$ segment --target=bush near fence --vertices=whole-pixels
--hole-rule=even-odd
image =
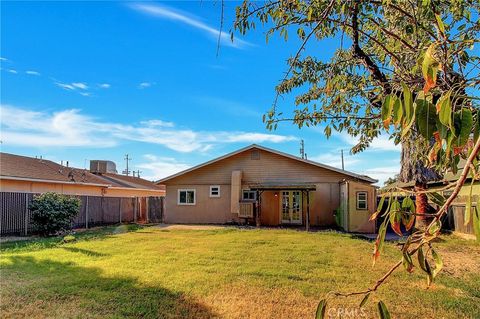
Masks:
[[[83,196],[77,196],[81,201],[81,205],[80,212],[73,221],[73,228],[87,228],[95,226],[108,225],[122,223],[159,223],[163,221],[164,203],[164,197],[117,197]],[[32,233],[32,226],[30,222],[31,217],[31,213],[28,209],[28,205],[36,194],[28,193],[0,192],[0,235],[27,235]]]

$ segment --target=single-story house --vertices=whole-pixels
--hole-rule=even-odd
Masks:
[[[375,223],[369,221],[369,217],[376,209],[376,180],[369,177],[315,162],[269,148],[254,144],[165,178],[156,183],[166,185],[166,195],[164,221],[168,223],[209,223],[216,224],[254,222],[258,225],[278,226],[283,225],[304,225],[307,229],[311,226],[334,226],[337,219],[346,231],[371,233],[375,231]]]
[[[7,192],[36,193],[55,192],[70,195],[81,195],[111,197],[132,197],[165,196],[165,191],[164,187],[147,180],[137,177],[121,175],[106,169],[106,166],[102,166],[104,169],[97,170],[93,173],[89,170],[70,167],[68,165],[62,165],[49,160],[16,155],[2,152],[0,155],[0,192]],[[107,161],[92,161],[102,163]]]

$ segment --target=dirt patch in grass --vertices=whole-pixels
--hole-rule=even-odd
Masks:
[[[438,248],[444,262],[444,266],[443,271],[448,274],[454,277],[462,277],[467,274],[476,273],[480,273],[480,247],[468,247],[459,246],[455,247],[450,247],[447,249]]]

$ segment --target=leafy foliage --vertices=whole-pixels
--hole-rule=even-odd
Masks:
[[[80,210],[81,201],[77,198],[51,192],[49,192],[34,197],[34,198],[29,207],[32,212],[32,223],[36,231],[43,236],[49,236],[64,232],[71,229],[73,220]]]
[[[384,193],[371,220],[375,220],[381,213],[383,218],[374,247],[373,264],[381,255],[388,225],[400,236],[408,235],[418,217],[429,219],[426,229],[414,230],[403,243],[402,258],[374,287],[358,293],[336,294],[346,296],[360,294],[367,296],[378,288],[393,271],[402,265],[410,273],[415,267],[412,257],[416,255],[419,266],[426,275],[429,286],[443,266],[443,261],[430,244],[440,233],[442,218],[468,177],[472,182],[480,180],[480,108],[478,104],[480,84],[480,58],[474,46],[479,44],[480,24],[479,20],[480,2],[471,0],[461,1],[432,0],[392,1],[359,0],[347,1],[332,0],[328,1],[289,0],[269,1],[262,4],[246,0],[237,9],[234,29],[243,34],[256,27],[257,20],[267,27],[267,41],[274,33],[288,41],[290,35],[296,36],[301,44],[296,54],[287,61],[288,71],[276,88],[277,96],[270,111],[263,117],[268,129],[276,129],[279,122],[290,121],[299,126],[323,125],[325,136],[330,137],[332,130],[347,133],[358,138],[358,143],[350,150],[354,153],[365,150],[376,136],[386,133],[397,144],[402,143],[402,170],[398,178],[404,182],[415,181],[416,191],[408,193],[417,197],[417,206],[409,195],[403,201],[392,193]],[[319,59],[308,53],[307,43],[313,39],[318,41],[333,39],[342,39],[330,59]],[[427,181],[440,179],[446,172],[457,174],[460,168],[462,172],[456,181],[446,186],[444,190],[453,190],[448,197],[426,190]],[[290,108],[291,115],[285,116],[277,97],[283,94],[295,94],[295,105]],[[474,215],[475,229],[480,229],[478,210],[472,211],[470,199],[466,206],[465,223]],[[380,301],[377,309],[381,318],[390,318],[386,305]],[[436,213],[426,213],[427,198],[438,207]]]

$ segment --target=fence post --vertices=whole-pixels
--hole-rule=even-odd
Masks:
[[[119,221],[121,225],[122,222],[122,198],[120,198],[119,201]]]
[[[145,197],[145,203],[146,219],[146,220],[147,225],[150,221],[150,218],[149,213],[150,215],[149,206],[149,197]]]
[[[25,211],[24,228],[24,235],[27,236],[28,232],[28,194],[25,194]]]
[[[137,221],[137,197],[134,197],[134,223],[138,222]]]
[[[85,211],[85,228],[88,229],[88,215],[89,201],[89,197],[87,194],[86,198],[86,202],[85,206],[86,204]]]

